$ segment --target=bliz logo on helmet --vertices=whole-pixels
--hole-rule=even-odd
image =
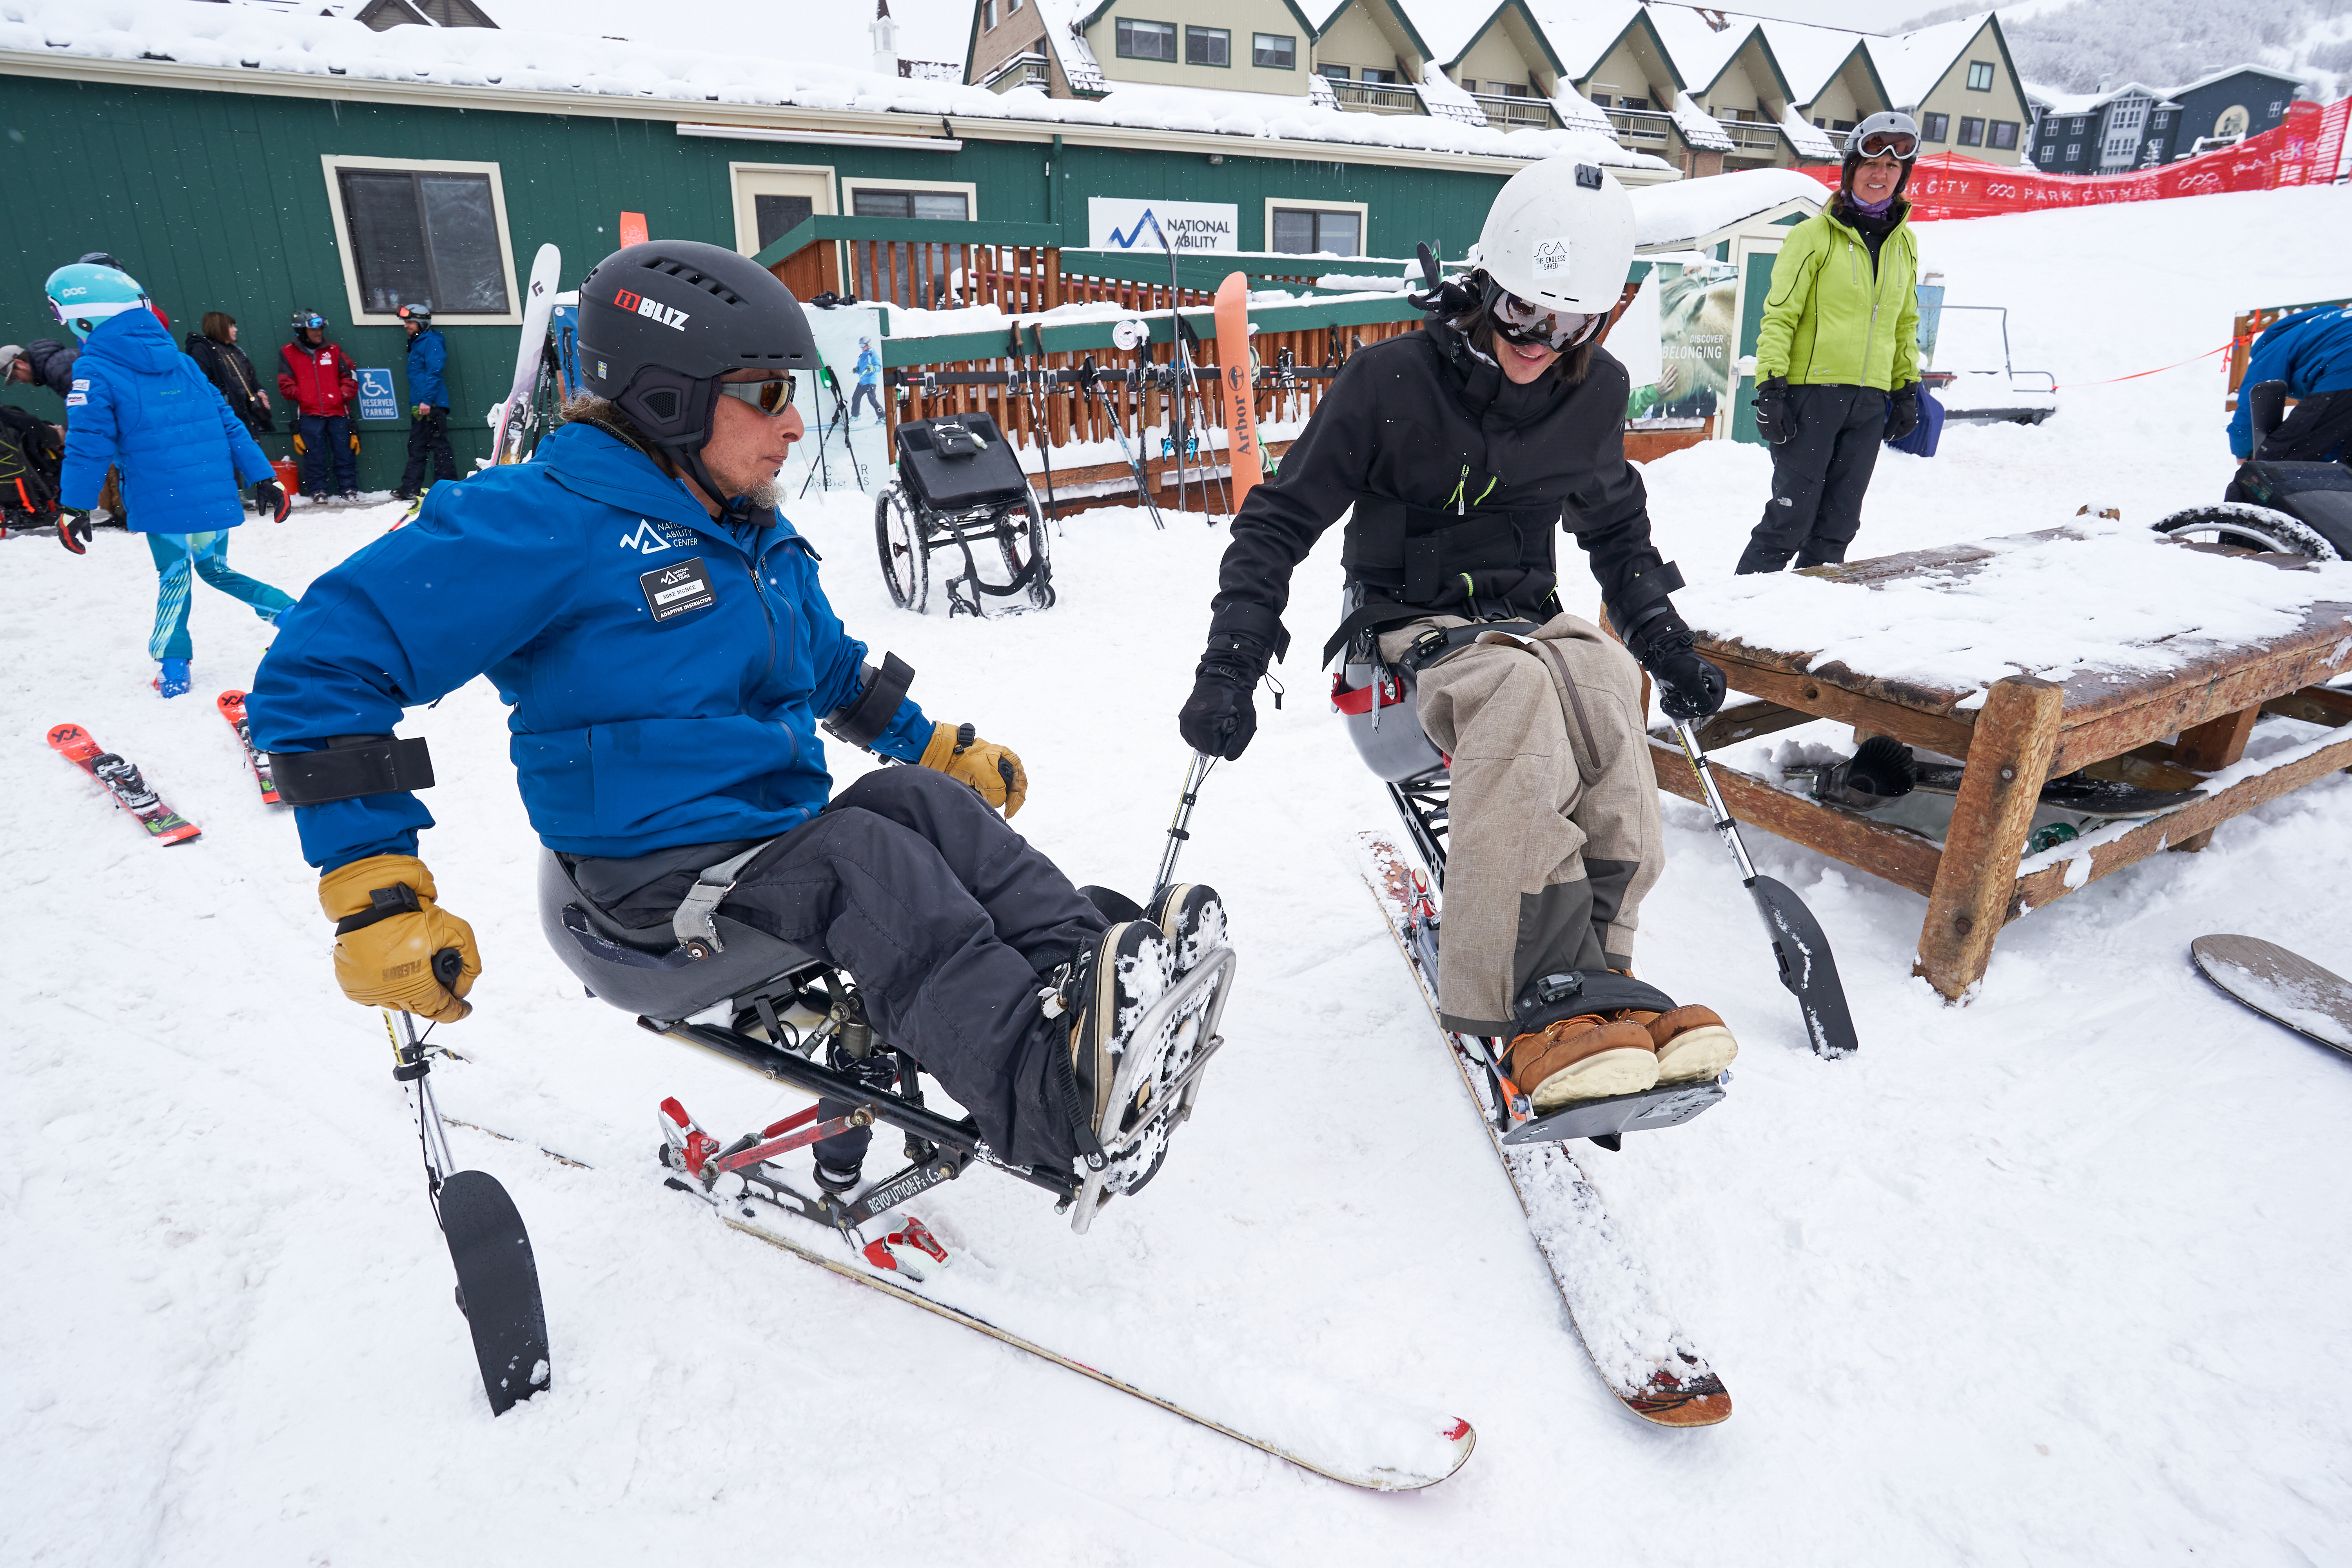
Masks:
[[[1554,276],[1565,274],[1570,270],[1571,246],[1569,237],[1559,237],[1537,241],[1532,249],[1532,264],[1534,271],[1538,275]]]
[[[680,331],[689,317],[688,312],[673,309],[628,289],[617,289],[614,302],[618,308]]]

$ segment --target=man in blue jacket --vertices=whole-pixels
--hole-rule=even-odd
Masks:
[[[153,684],[164,698],[184,694],[190,684],[189,600],[195,577],[242,601],[267,623],[293,603],[282,591],[231,570],[226,561],[227,532],[245,520],[236,478],[250,479],[264,510],[282,521],[289,504],[257,442],[194,362],[180,351],[152,311],[139,283],[115,268],[78,262],[53,272],[46,287],[53,312],[83,343],[66,400],[68,416],[60,488],[59,541],[73,553],[83,554],[92,533],[89,510],[97,504],[110,465],[119,467],[130,529],[145,533],[161,582],[150,649],[161,668]]]
[[[799,306],[781,282],[750,259],[713,245],[664,240],[615,252],[582,283],[579,357],[589,393],[525,462],[433,489],[417,518],[320,577],[287,618],[247,700],[256,743],[270,751],[336,934],[337,979],[352,1001],[457,1021],[482,966],[469,925],[439,909],[417,839],[434,819],[400,781],[415,763],[390,733],[403,712],[488,673],[509,708],[510,753],[532,826],[584,894],[631,930],[668,921],[703,870],[751,851],[718,910],[852,972],[877,1031],[940,1079],[1002,1160],[1062,1168],[1093,1149],[1116,1059],[1146,997],[1172,974],[1167,943],[1151,920],[1113,924],[991,809],[1018,810],[1027,785],[1018,757],[961,726],[933,722],[904,691],[912,672],[892,658],[876,674],[821,591],[815,553],[774,510],[778,470],[803,429],[789,374],[820,363]],[[819,720],[893,762],[832,797]],[[1181,931],[1222,914],[1197,897],[1172,916]],[[434,961],[454,948],[462,962],[446,984]]]
[[[2296,406],[2255,452],[2248,400],[2242,395],[2227,428],[2231,450],[2241,460],[2257,457],[2269,461],[2334,461],[2344,456],[2347,436],[2352,437],[2352,307],[2328,306],[2301,311],[2276,321],[2255,340],[2241,390],[2272,380],[2285,382]]]
[[[449,399],[445,380],[447,345],[433,324],[430,304],[402,305],[396,312],[409,336],[407,372],[412,427],[407,448],[407,461],[395,499],[411,501],[424,487],[428,455],[436,481],[457,478],[457,468],[446,430]]]

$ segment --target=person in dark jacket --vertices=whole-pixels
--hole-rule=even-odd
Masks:
[[[248,358],[237,345],[237,326],[234,318],[215,310],[204,314],[201,331],[187,336],[184,351],[196,362],[233,411],[255,436],[275,430],[270,402]]]
[[[411,501],[426,483],[425,477],[429,456],[435,481],[457,478],[457,468],[447,434],[449,398],[446,384],[446,343],[433,325],[430,304],[402,305],[396,311],[408,334],[407,376],[412,426],[407,448],[407,460],[395,499]]]
[[[299,412],[295,447],[302,458],[303,494],[318,502],[329,499],[331,473],[333,491],[347,500],[357,499],[356,437],[351,431],[348,411],[358,391],[355,368],[346,353],[325,338],[326,319],[318,312],[305,309],[294,311],[291,323],[296,340],[281,347],[278,384],[282,395]]]
[[[1179,728],[1196,752],[1237,759],[1256,729],[1252,690],[1290,639],[1283,623],[1291,573],[1329,525],[1353,507],[1346,535],[1347,610],[1321,652],[1375,670],[1365,702],[1392,701],[1387,670],[1412,677],[1420,723],[1451,763],[1439,1007],[1447,1028],[1508,1042],[1509,1073],[1539,1109],[1717,1074],[1737,1048],[1720,1019],[1702,1007],[1542,1011],[1526,999],[1535,980],[1570,970],[1591,978],[1630,969],[1639,904],[1662,870],[1662,834],[1636,657],[1660,682],[1669,715],[1696,718],[1719,707],[1726,685],[1668,598],[1682,578],[1652,544],[1643,481],[1622,450],[1628,375],[1596,342],[1631,270],[1634,226],[1632,202],[1607,172],[1564,156],[1542,160],[1508,181],[1488,215],[1471,280],[1423,296],[1433,310],[1426,326],[1353,353],[1271,480],[1254,488],[1235,517],[1212,608],[1209,643]],[[1554,539],[1563,526],[1584,546],[1615,637],[1566,611],[1558,590]]]
[[[2352,431],[2352,307],[2327,306],[2301,311],[2277,320],[2256,338],[2240,390],[2273,380],[2284,382],[2295,406],[2255,452],[2248,399],[2242,395],[2227,427],[2231,452],[2242,460],[2258,456],[2265,461],[2335,461],[2344,457]]]
[[[184,694],[190,687],[189,598],[195,577],[241,601],[268,623],[293,603],[282,591],[230,570],[226,561],[227,533],[246,517],[236,479],[251,480],[264,510],[282,518],[286,504],[267,459],[241,421],[190,358],[174,347],[136,281],[117,269],[77,262],[52,274],[47,290],[61,320],[86,345],[77,365],[60,488],[59,541],[73,553],[83,554],[91,534],[89,520],[110,468],[119,465],[125,499],[137,499],[134,531],[146,533],[160,583],[150,650],[160,665],[154,686],[166,698]]]
[[[12,345],[0,351],[0,362],[5,362],[5,374],[13,384],[42,385],[64,401],[70,394],[78,350],[54,340],[37,339],[19,349]]]
[[[281,789],[310,770],[288,755],[350,749],[348,785],[296,801],[297,830],[337,932],[336,977],[352,1001],[457,1021],[482,966],[470,926],[440,909],[417,840],[434,818],[389,776],[363,776],[405,709],[432,702],[486,671],[512,705],[510,753],[532,826],[586,897],[632,930],[670,921],[702,869],[732,865],[718,911],[851,971],[876,1031],[941,1080],[1001,1160],[1067,1170],[1102,1124],[1102,1105],[1074,1115],[1124,1047],[1140,994],[1171,973],[1169,945],[1151,919],[1113,923],[1006,823],[1028,788],[1018,757],[964,726],[932,721],[905,690],[912,672],[893,659],[877,674],[826,602],[814,552],[775,510],[778,470],[803,431],[789,374],[820,363],[800,306],[774,275],[730,249],[677,240],[623,248],[581,284],[580,360],[590,394],[524,462],[431,489],[414,521],[320,576],[286,619],[247,700],[255,742],[275,755]],[[894,762],[833,796],[819,721]],[[1171,910],[1177,936],[1220,914],[1211,895]],[[446,984],[431,961],[449,948],[463,963]]]
[[[1825,210],[1791,228],[1774,263],[1756,351],[1758,431],[1769,445],[1773,466],[1772,494],[1735,570],[1743,574],[1842,562],[1859,528],[1862,505],[1882,442],[1905,439],[1916,426],[1920,412],[1917,361],[1916,247],[1902,196],[1918,146],[1918,128],[1908,115],[1889,111],[1868,116],[1848,137],[1840,189]]]

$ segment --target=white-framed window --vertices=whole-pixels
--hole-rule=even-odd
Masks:
[[[2082,149],[2082,143],[2076,142],[2068,144],[2065,156],[2067,161],[2071,163],[2079,159]]]
[[[1173,64],[1177,59],[1177,26],[1171,23],[1119,17],[1115,23],[1115,47],[1118,57],[1163,61]]]
[[[397,325],[399,305],[430,304],[442,325],[517,325],[522,320],[499,163],[495,163],[320,155],[353,325]]]
[[[1219,67],[1228,67],[1231,63],[1231,34],[1229,29],[1189,26],[1185,27],[1185,59],[1187,64]]]
[[[835,169],[831,166],[730,162],[729,175],[735,229],[735,247],[740,254],[756,257],[812,217],[835,214]]]
[[[995,0],[981,0],[980,14],[983,30],[992,29],[996,26],[997,20]]]
[[[1967,77],[1967,87],[1969,90],[1990,91],[1993,89],[1994,67],[1990,61],[1970,61]]]
[[[1310,255],[1326,252],[1343,257],[1362,256],[1369,213],[1368,204],[1330,201],[1271,198],[1265,199],[1265,248],[1276,253]]]

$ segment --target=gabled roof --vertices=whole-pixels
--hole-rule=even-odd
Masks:
[[[2009,58],[1994,13],[1988,11],[1904,35],[1869,38],[1866,44],[1890,102],[1899,109],[1918,104],[1949,71],[1990,21],[2005,64]]]
[[[1293,13],[1299,15],[1302,25],[1308,26],[1311,37],[1318,39],[1327,34],[1350,5],[1361,4],[1369,12],[1376,5],[1396,21],[1424,61],[1434,59],[1437,56],[1415,26],[1412,16],[1407,13],[1401,0],[1340,0],[1339,4],[1332,5],[1318,26],[1308,24],[1306,16],[1292,3]],[[1117,0],[1104,0],[1105,9]]]
[[[1523,0],[1503,0],[1483,15],[1474,4],[1465,6],[1456,0],[1394,0],[1400,11],[1409,12],[1418,26],[1420,36],[1430,40],[1433,51],[1430,58],[1449,69],[1454,68],[1475,45],[1501,22],[1506,13],[1517,11],[1549,68],[1556,75],[1566,76],[1569,69],[1552,47],[1544,28]]]
[[[1538,19],[1553,52],[1565,62],[1563,75],[1576,81],[1586,80],[1634,30],[1644,33],[1667,70],[1672,86],[1678,90],[1687,87],[1684,71],[1658,29],[1650,6],[1629,0],[1530,0],[1530,11]]]
[[[1791,90],[1792,103],[1811,104],[1857,58],[1882,101],[1887,101],[1885,87],[1862,36],[1843,30],[1768,19],[1762,26]]]
[[[1089,9],[1085,8],[1084,0],[1075,0],[1068,9],[1084,13],[1076,16],[1076,25],[1082,29],[1090,28],[1107,14],[1118,0],[1100,0]],[[1284,5],[1303,29],[1310,36],[1319,36],[1317,28],[1297,0],[1283,0]],[[1333,7],[1333,15],[1344,7],[1346,0],[1342,0],[1342,5]],[[974,5],[975,16],[979,8]]]
[[[2242,63],[2211,72],[2196,79],[2168,89],[2168,95],[2176,98],[2185,93],[2200,89],[2236,75],[2248,74],[2261,75],[2300,88],[2308,79],[2304,75],[2249,63]]]

